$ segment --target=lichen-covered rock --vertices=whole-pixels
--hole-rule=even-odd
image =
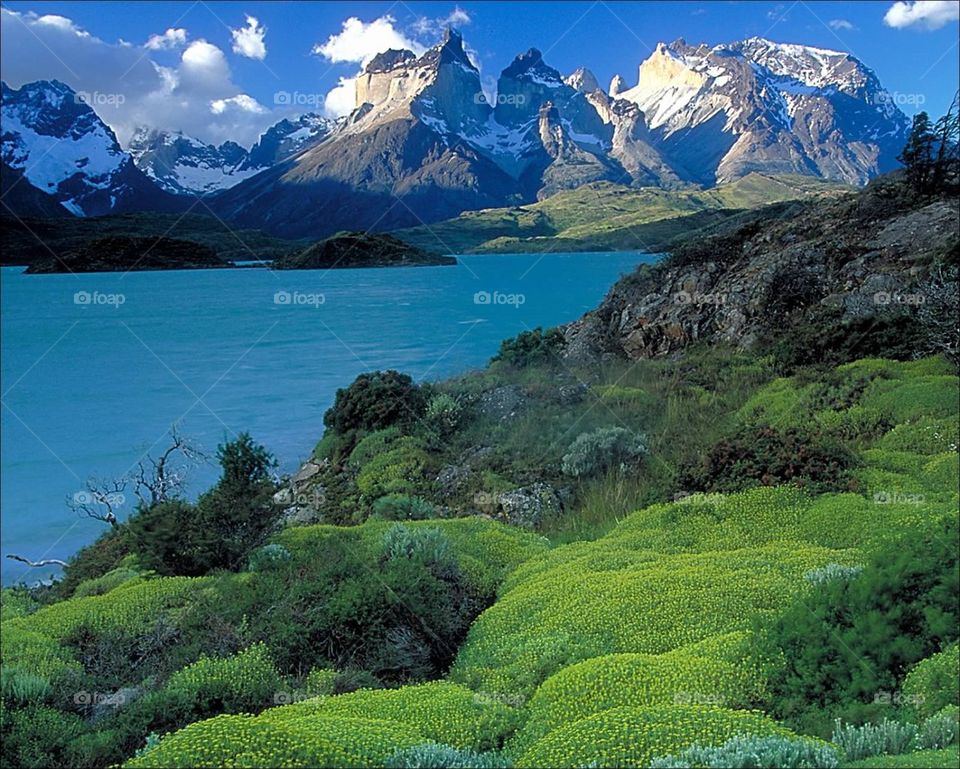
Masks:
[[[559,515],[563,509],[563,503],[559,492],[549,484],[538,482],[528,486],[519,488],[497,495],[498,517],[510,524],[530,528],[537,526],[546,519]]]

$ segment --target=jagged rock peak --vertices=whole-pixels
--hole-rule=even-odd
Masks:
[[[387,72],[414,61],[416,57],[412,51],[405,49],[389,49],[389,50],[379,53],[365,66],[364,71],[369,73],[376,72]]]
[[[625,80],[622,75],[616,74],[612,79],[609,88],[609,95],[615,98],[620,93],[628,88]]]
[[[552,81],[561,82],[561,78],[558,71],[547,65],[543,60],[541,52],[535,48],[530,48],[527,52],[517,55],[511,64],[501,72],[501,77],[516,78],[526,75],[538,75]]]
[[[439,65],[457,63],[468,69],[477,70],[470,60],[463,46],[463,40],[461,35],[457,30],[448,27],[445,31],[443,38],[437,45],[427,51],[418,61],[418,65],[431,64]]]
[[[565,83],[581,93],[588,94],[600,90],[600,86],[594,74],[588,69],[581,67],[563,79]]]

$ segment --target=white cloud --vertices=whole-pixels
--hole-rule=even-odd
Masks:
[[[419,18],[413,23],[412,28],[416,34],[424,36],[431,35],[435,36],[440,34],[448,27],[459,28],[472,23],[472,18],[468,12],[457,5],[447,16],[434,18],[424,16]]]
[[[325,110],[328,116],[339,117],[347,115],[354,109],[355,104],[355,100],[356,77],[349,78],[341,77],[337,86],[327,93],[324,102]]]
[[[169,28],[161,35],[153,35],[149,38],[144,47],[150,50],[158,50],[178,48],[186,44],[187,32],[184,28]]]
[[[938,29],[953,21],[960,19],[960,4],[955,0],[927,0],[905,1],[901,0],[893,4],[887,11],[884,17],[884,23],[893,28],[904,28],[916,25],[921,29],[932,30]]]
[[[122,144],[128,140],[137,126],[146,125],[170,131],[181,131],[204,141],[218,144],[229,139],[248,146],[257,140],[260,133],[290,111],[272,112],[260,105],[233,82],[227,57],[220,48],[204,40],[187,43],[178,61],[167,67],[150,59],[155,49],[121,43],[107,43],[86,32],[64,17],[44,17],[0,8],[0,62],[5,80],[13,89],[40,79],[58,79],[78,91],[106,94],[122,94],[124,98],[96,104],[96,112],[117,134]],[[180,38],[177,31],[157,35],[171,42]]]
[[[419,55],[426,50],[423,45],[407,37],[394,26],[396,22],[392,16],[386,15],[366,24],[357,17],[351,17],[344,21],[340,33],[329,37],[326,43],[314,45],[313,52],[334,63],[350,63],[367,64],[376,54],[392,49],[408,49]]]
[[[267,51],[264,40],[265,40],[266,28],[260,24],[257,18],[247,15],[246,20],[247,26],[231,30],[233,42],[232,48],[233,52],[245,57],[260,60],[266,59]]]
[[[210,104],[211,111],[215,114],[222,114],[229,109],[235,109],[241,112],[246,112],[256,114],[263,114],[267,110],[253,98],[246,94],[239,94],[230,98],[213,100]]]
[[[845,19],[833,19],[828,22],[829,27],[834,30],[842,30],[849,31],[855,29],[854,25],[849,21]]]

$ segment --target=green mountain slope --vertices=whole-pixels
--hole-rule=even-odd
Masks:
[[[397,236],[418,247],[450,253],[479,252],[483,253],[608,250],[658,250],[666,248],[676,237],[723,221],[743,210],[783,201],[818,196],[836,196],[850,192],[850,187],[809,177],[792,175],[776,176],[753,173],[733,183],[706,190],[669,191],[656,188],[637,189],[607,182],[590,183],[530,205],[465,212],[456,218],[437,223],[396,231]]]

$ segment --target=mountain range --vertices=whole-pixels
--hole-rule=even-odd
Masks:
[[[198,193],[223,220],[293,238],[323,236],[342,229],[392,230],[455,217],[465,211],[529,204],[586,184],[604,182],[633,187],[697,190],[735,181],[752,173],[802,175],[858,185],[896,166],[909,123],[871,70],[850,54],[756,38],[715,46],[662,43],[639,66],[635,86],[618,74],[605,91],[587,68],[562,76],[535,48],[519,55],[498,77],[496,93],[487,93],[457,31],[448,31],[440,43],[420,56],[405,50],[389,50],[374,57],[357,77],[354,110],[345,118],[334,121],[312,113],[275,124],[248,150],[231,141],[214,146],[185,135],[141,127],[124,150],[111,129],[70,88],[56,81],[39,81],[15,90],[3,86],[2,157],[5,189],[21,188],[17,194],[5,194],[4,202],[12,211],[60,207],[80,217],[130,211],[186,209]]]

